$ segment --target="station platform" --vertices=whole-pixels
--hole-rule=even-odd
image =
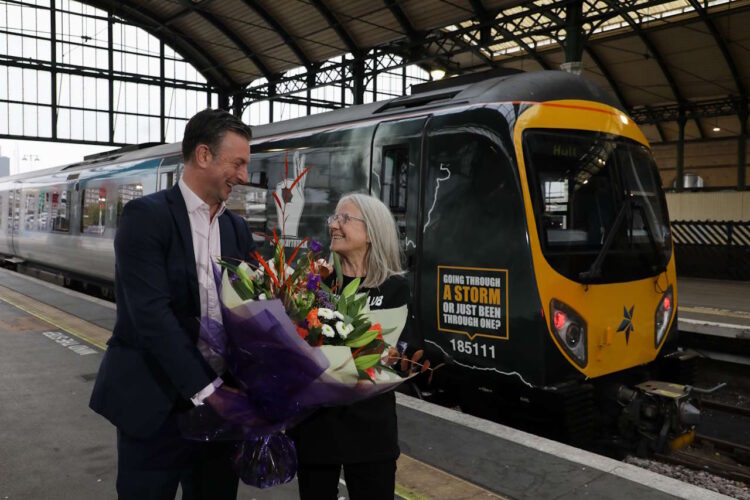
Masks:
[[[750,364],[750,282],[743,281],[714,280],[691,278],[678,278],[678,326],[687,346],[692,348],[701,345],[700,353],[710,358],[744,364]],[[714,337],[710,342],[697,338],[702,337]]]
[[[116,449],[114,427],[87,407],[90,392],[114,319],[115,305],[50,284],[0,269],[0,470],[0,499],[115,499]],[[629,465],[400,394],[396,395],[402,457],[398,460],[397,499],[565,499],[584,498],[607,499],[719,499],[728,497]],[[296,481],[267,491],[241,485],[238,499],[298,499]],[[343,478],[340,498],[347,498]]]

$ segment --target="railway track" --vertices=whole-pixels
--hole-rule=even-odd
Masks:
[[[715,475],[750,485],[750,446],[745,444],[708,435],[704,433],[696,433],[693,444],[687,448],[679,450],[673,450],[668,453],[656,454],[655,458],[661,461],[711,473]],[[702,401],[702,408],[728,415],[739,417],[740,421],[746,421],[750,426],[750,408],[738,406],[706,399]]]

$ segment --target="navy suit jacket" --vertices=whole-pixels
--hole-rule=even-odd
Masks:
[[[116,322],[97,376],[89,406],[127,434],[137,437],[147,437],[158,430],[178,404],[189,404],[189,399],[217,377],[196,347],[199,330],[200,305],[197,276],[189,216],[179,185],[132,201],[125,205],[115,239],[115,283],[117,302]],[[242,218],[226,210],[219,218],[222,256],[248,260],[254,245],[248,226]]]

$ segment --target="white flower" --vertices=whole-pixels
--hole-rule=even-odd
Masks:
[[[340,336],[344,339],[346,339],[350,333],[355,329],[351,324],[346,324],[342,321],[337,321],[336,324],[336,329]]]
[[[334,313],[335,312],[330,309],[326,308],[319,308],[318,311],[318,317],[325,319],[330,320],[334,318]]]
[[[331,326],[329,325],[324,324],[323,326],[322,324],[322,334],[327,337],[331,338],[335,337],[335,332]]]
[[[265,294],[261,294],[258,296],[258,300],[267,300],[267,298]]]
[[[338,311],[335,311],[334,314],[335,317],[340,320],[344,320],[345,318],[343,314]]]

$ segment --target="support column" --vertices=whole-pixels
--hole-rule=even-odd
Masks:
[[[748,100],[745,96],[740,103],[739,120],[740,118],[740,133],[738,141],[738,165],[737,190],[743,190],[746,188],[746,170],[747,166],[746,159],[746,145],[748,137]]]
[[[52,139],[55,140],[58,138],[57,125],[58,118],[57,95],[57,66],[56,61],[57,57],[56,44],[56,5],[55,0],[51,0],[50,5],[50,20],[51,42],[51,100],[51,131]]]
[[[230,107],[229,102],[229,96],[225,91],[221,91],[218,96],[218,105],[219,109],[228,110],[229,110]]]
[[[160,143],[166,143],[166,107],[165,100],[166,96],[165,87],[165,46],[162,40],[160,43]]]
[[[108,108],[109,126],[109,132],[108,137],[110,143],[114,143],[115,129],[114,106],[114,76],[113,69],[114,63],[113,46],[113,42],[112,38],[113,34],[113,16],[111,10],[108,14],[108,82],[109,104]]]
[[[312,100],[311,88],[315,85],[316,77],[316,72],[317,70],[314,66],[307,68],[306,84],[306,113],[308,117],[311,113],[311,98]]]
[[[354,103],[355,105],[364,103],[364,93],[365,89],[364,80],[364,60],[362,59],[363,55],[357,55],[355,60],[353,63],[353,91]]]
[[[677,192],[681,192],[683,190],[684,182],[684,146],[686,118],[684,109],[682,107],[679,112],[678,125],[679,130],[677,150],[677,171],[675,181],[675,188]]]
[[[582,69],[582,53],[586,42],[586,38],[583,32],[583,0],[577,0],[567,5],[566,10],[566,35],[563,43],[565,52],[565,63],[561,65],[561,69],[568,72],[576,74],[580,74]]]
[[[273,98],[276,94],[276,83],[269,82],[269,123],[273,123],[274,119],[274,103]]]
[[[241,118],[244,110],[244,95],[242,91],[239,91],[233,94],[232,100],[232,104],[231,108],[232,114],[238,118]]]

